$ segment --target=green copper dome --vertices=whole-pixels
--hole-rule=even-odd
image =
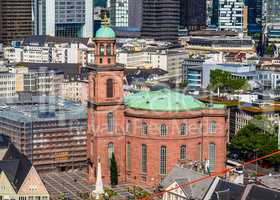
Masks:
[[[140,92],[130,96],[125,97],[125,102],[127,106],[131,108],[145,110],[149,110],[163,112],[177,112],[194,110],[207,109],[208,107],[207,105],[194,98],[191,96],[187,95],[167,89],[161,89],[163,90],[156,91]],[[221,109],[222,107],[220,108],[214,108],[217,109]]]
[[[116,35],[113,29],[108,26],[102,25],[101,28],[98,29],[96,33],[95,38],[115,38],[116,36]]]

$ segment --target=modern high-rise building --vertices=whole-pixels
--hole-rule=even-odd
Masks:
[[[178,31],[180,23],[180,0],[143,0],[143,10],[142,29],[141,33],[142,37],[151,38],[158,40],[176,41],[178,37]]]
[[[142,25],[143,4],[143,0],[129,0],[128,5],[129,7],[128,12],[128,17],[129,15],[128,21],[129,27],[136,28],[140,30]]]
[[[224,30],[228,30],[240,32],[243,31],[243,20],[244,4],[243,0],[219,0],[219,14],[218,23],[219,29]]]
[[[213,0],[212,5],[212,12],[211,21],[211,25],[214,26],[218,27],[219,13],[219,0]]]
[[[280,25],[280,1],[278,0],[263,0],[263,12],[262,14],[264,19],[264,23],[267,25]]]
[[[93,37],[94,19],[93,21],[94,16],[93,12],[94,6],[93,0],[33,0],[34,31],[35,35],[48,35],[52,36],[73,37]]]
[[[261,32],[262,28],[262,6],[263,0],[245,0],[244,2],[248,9],[248,31],[252,33],[259,32]]]
[[[3,42],[4,44],[8,44],[13,40],[15,40],[20,39],[32,34],[32,0],[0,0],[0,42]]]
[[[202,29],[206,27],[206,1],[204,0],[187,0],[189,1],[184,0],[180,0],[180,25],[182,28],[186,28],[189,30],[198,30]]]
[[[128,11],[129,7],[128,2],[130,0],[109,0],[108,2],[108,6],[110,13],[111,25],[114,27],[128,27]]]

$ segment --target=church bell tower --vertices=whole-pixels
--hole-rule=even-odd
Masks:
[[[88,179],[90,183],[95,183],[96,177],[97,161],[99,157],[103,170],[102,178],[105,184],[110,184],[110,160],[113,154],[115,155],[119,171],[119,182],[123,182],[125,175],[125,153],[124,148],[125,144],[124,127],[123,81],[124,75],[124,68],[116,64],[116,43],[115,32],[110,28],[109,19],[105,16],[103,20],[101,28],[96,32],[96,36],[94,41],[95,45],[95,61],[93,66],[89,67],[89,88],[88,117],[87,150],[89,162],[89,175]]]

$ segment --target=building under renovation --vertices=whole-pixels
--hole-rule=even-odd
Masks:
[[[0,104],[0,132],[10,137],[15,146],[31,160],[33,164],[39,172],[58,171],[63,171],[76,168],[83,168],[86,164],[86,140],[87,118],[86,109],[80,105],[73,102],[64,100],[55,97],[39,96],[32,96],[27,93],[25,94],[21,94],[18,99],[13,99],[8,102]]]

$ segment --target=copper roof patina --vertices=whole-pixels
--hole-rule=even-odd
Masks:
[[[125,101],[126,105],[130,108],[142,110],[147,110],[163,112],[179,112],[195,110],[210,109],[224,109],[224,105],[219,105],[213,104],[209,106],[205,104],[191,96],[167,89],[164,89],[156,91],[150,91],[140,92],[130,96],[125,97]]]

